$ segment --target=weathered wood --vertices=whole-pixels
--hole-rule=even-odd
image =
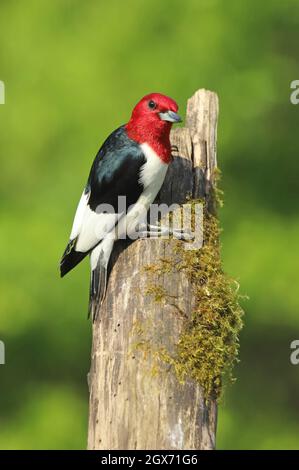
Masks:
[[[182,311],[190,317],[194,300],[189,282],[183,273],[172,272],[159,277],[159,285],[168,292],[169,299],[175,299],[164,304],[154,302],[150,295],[145,295],[148,284],[148,275],[144,270],[144,266],[154,264],[161,258],[173,257],[173,242],[169,240],[147,240],[132,243],[118,242],[112,261],[112,267],[106,299],[97,320],[93,326],[93,337],[91,367],[89,378],[90,394],[88,449],[213,449],[215,445],[217,406],[214,400],[205,403],[201,388],[194,382],[179,383],[171,368],[163,370],[154,376],[151,372],[153,362],[152,355],[136,348],[135,325],[141,325],[147,329],[147,335],[154,346],[165,345],[171,351],[176,343],[183,325]],[[213,179],[213,171],[216,165],[216,136],[218,109],[218,99],[216,94],[200,89],[188,102],[186,122],[187,127],[174,130],[171,136],[172,144],[178,147],[159,196],[159,201],[168,204],[185,202],[187,196],[208,197]]]

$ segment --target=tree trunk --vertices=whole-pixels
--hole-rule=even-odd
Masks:
[[[175,299],[175,302],[154,302],[152,296],[147,293],[149,285],[149,275],[144,268],[148,265],[155,265],[160,258],[175,258],[172,240],[148,239],[131,243],[118,242],[112,257],[112,266],[106,298],[97,320],[93,325],[93,338],[91,364],[89,379],[90,391],[88,449],[214,449],[215,445],[217,407],[214,399],[205,400],[200,386],[192,380],[180,383],[171,367],[165,366],[163,370],[155,370],[156,361],[150,345],[157,351],[161,345],[173,350],[183,326],[182,312],[190,318],[194,301],[190,282],[182,272],[170,272],[159,276],[159,288],[167,292],[168,299]],[[214,204],[211,190],[216,162],[216,140],[218,109],[218,99],[216,93],[200,89],[187,103],[186,127],[174,130],[171,135],[171,143],[178,148],[173,152],[174,160],[170,166],[162,189],[159,196],[159,203],[184,203],[189,196],[205,198],[209,204]],[[137,344],[140,330],[145,330],[150,341]]]

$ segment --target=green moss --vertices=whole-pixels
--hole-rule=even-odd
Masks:
[[[207,397],[213,395],[220,396],[224,375],[232,381],[232,369],[237,360],[239,345],[238,336],[242,326],[241,319],[243,312],[239,304],[240,297],[238,293],[238,284],[224,273],[221,264],[219,236],[219,223],[216,217],[205,211],[204,216],[204,238],[203,247],[199,250],[184,250],[182,246],[177,247],[181,254],[181,264],[178,269],[186,273],[192,284],[196,305],[191,318],[185,325],[178,343],[176,357],[172,358],[172,363],[180,380],[184,380],[188,376],[198,381],[202,386]]]
[[[204,203],[204,236],[202,249],[185,250],[183,242],[176,241],[174,246],[175,256],[175,261],[171,259],[161,259],[157,265],[145,268],[150,276],[172,271],[184,272],[191,283],[195,300],[195,306],[191,316],[188,319],[186,313],[182,331],[173,352],[169,352],[165,347],[152,344],[152,357],[154,357],[154,368],[157,369],[157,361],[170,365],[174,368],[179,381],[183,382],[188,378],[196,380],[202,387],[206,398],[220,396],[224,382],[233,381],[232,370],[238,359],[239,342],[238,338],[242,325],[243,310],[240,306],[239,284],[222,271],[219,236],[220,234],[219,221],[207,208]],[[154,283],[149,282],[148,294],[153,296],[154,301],[168,303],[168,295],[165,289]],[[151,349],[149,340],[144,340],[147,352]],[[219,192],[216,200],[219,204]],[[199,201],[191,201],[195,203]]]

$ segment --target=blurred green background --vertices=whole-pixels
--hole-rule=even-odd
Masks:
[[[58,278],[58,263],[68,238],[75,209],[95,153],[107,134],[127,120],[134,104],[146,93],[156,90],[177,99],[183,115],[187,98],[197,89],[203,87],[218,91],[221,109],[219,128],[218,157],[223,174],[222,186],[225,191],[225,205],[221,212],[224,268],[241,282],[241,291],[251,298],[246,303],[246,324],[241,336],[241,361],[235,371],[237,383],[227,390],[219,411],[218,448],[268,449],[299,448],[299,367],[289,365],[290,341],[299,337],[298,253],[299,225],[298,202],[299,141],[298,137],[299,107],[290,104],[290,82],[298,78],[299,11],[297,0],[192,0],[111,1],[47,0],[0,0],[0,79],[6,83],[6,105],[0,106],[1,208],[0,338],[6,343],[6,366],[0,366],[1,387],[0,396],[0,448],[86,448],[88,390],[86,377],[89,367],[90,323],[86,321],[89,269],[87,262],[62,281]]]

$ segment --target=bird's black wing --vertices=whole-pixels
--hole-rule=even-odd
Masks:
[[[124,125],[111,134],[104,143],[95,157],[86,186],[78,206],[70,239],[62,258],[60,266],[62,277],[79,263],[101,240],[115,225],[118,219],[114,216],[118,213],[118,196],[126,196],[126,208],[137,201],[143,190],[143,186],[140,180],[140,170],[146,161],[140,145],[128,137]],[[108,206],[114,209],[114,215],[102,213],[103,204],[106,212]]]
[[[126,196],[127,200],[127,207],[137,201],[142,192],[143,188],[139,180],[140,169],[146,160],[139,144],[129,138],[124,127],[120,127],[109,136],[99,151],[92,166],[87,185],[86,190],[90,191],[89,206],[94,212],[99,204],[109,204],[117,211],[118,196]]]

